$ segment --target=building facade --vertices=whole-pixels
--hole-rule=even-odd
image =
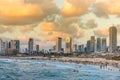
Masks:
[[[16,49],[16,41],[15,40],[11,40],[10,43],[10,48],[12,49]]]
[[[91,40],[88,40],[86,46],[86,52],[91,52]]]
[[[79,45],[78,47],[78,51],[81,52],[85,52],[85,50],[84,45]]]
[[[102,52],[106,52],[107,50],[107,42],[106,38],[102,38]]]
[[[95,36],[91,36],[90,47],[90,52],[95,52]]]
[[[18,51],[19,53],[20,51],[20,41],[19,40],[15,40],[16,44],[16,48]]]
[[[62,38],[58,37],[56,39],[56,50],[57,52],[61,52],[62,46]]]
[[[100,52],[101,50],[102,45],[101,47],[102,44],[101,41],[102,43],[101,38],[97,38],[96,48],[97,52]]]
[[[71,53],[72,51],[72,41],[71,37],[67,37],[66,40],[66,53]]]
[[[109,50],[111,53],[115,52],[115,51],[117,48],[117,28],[114,26],[113,26],[109,28]]]
[[[37,52],[41,51],[39,49],[39,45],[36,45],[36,52]]]
[[[28,42],[28,51],[30,54],[34,52],[33,51],[34,42],[33,38],[30,38]]]
[[[0,39],[0,54],[3,55],[5,54],[5,50],[7,49],[7,45],[5,41],[4,43],[2,39]]]
[[[6,54],[7,55],[11,55],[16,54],[20,52],[20,41],[18,40],[11,40],[10,42],[6,42],[6,52],[5,50]]]
[[[78,51],[77,47],[78,49],[77,44],[73,44],[73,50],[71,51],[76,52]]]

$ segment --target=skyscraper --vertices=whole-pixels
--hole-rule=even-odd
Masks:
[[[95,36],[91,36],[90,47],[90,51],[93,52],[95,51]]]
[[[16,41],[15,40],[11,40],[10,43],[11,48],[10,46],[11,49],[16,49]]]
[[[5,41],[4,43],[2,39],[0,39],[0,54],[3,54],[1,55],[5,54],[5,51],[7,47],[6,45],[7,45]]]
[[[84,52],[85,51],[84,46],[85,45],[79,45],[78,48],[79,53],[80,52]]]
[[[36,45],[36,52],[39,52],[39,45]]]
[[[58,37],[56,39],[56,50],[57,52],[61,52],[62,46],[62,38]]]
[[[77,44],[74,44],[73,47],[73,51],[76,52],[77,52]]]
[[[102,51],[105,52],[107,51],[107,45],[106,38],[102,38]]]
[[[34,42],[33,38],[30,38],[28,44],[28,49],[29,53],[33,53],[33,48]]]
[[[7,46],[7,42],[3,42],[2,49],[3,47],[2,51],[4,55],[6,52]]]
[[[15,40],[16,44],[15,45],[18,52],[20,52],[20,41],[19,40]]]
[[[97,38],[97,41],[96,48],[99,53],[101,50],[101,44],[102,46],[101,42],[101,38]]]
[[[109,51],[111,52],[115,52],[115,51],[117,47],[117,28],[114,26],[113,26],[109,28]]]
[[[2,47],[3,42],[1,38],[0,41],[0,54],[2,54],[3,46]]]
[[[86,46],[86,52],[91,52],[91,40],[88,40]]]
[[[6,43],[7,51],[6,49],[6,54],[15,54],[19,53],[20,47],[20,41],[18,40],[12,40],[8,43],[7,41]]]
[[[67,37],[66,40],[66,53],[71,53],[72,51],[72,41],[71,37]]]

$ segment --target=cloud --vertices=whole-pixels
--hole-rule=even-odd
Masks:
[[[54,0],[3,0],[5,1],[1,0],[0,1],[0,24],[9,25],[19,25],[30,24],[38,22],[44,18],[48,15],[50,15],[58,12],[58,9],[56,5],[53,1]]]
[[[61,10],[61,14],[65,16],[69,17],[73,16],[71,17],[75,16],[78,16],[84,14],[88,12],[88,9],[91,4],[91,1],[93,0],[64,0],[64,5],[62,9]]]
[[[28,41],[29,37],[28,37],[24,35],[21,35],[16,38],[17,39],[23,41]]]
[[[4,26],[0,26],[0,33],[3,33],[7,31],[6,27]]]
[[[9,33],[13,32],[14,29],[15,31],[15,27],[8,26],[2,25],[0,25],[0,33],[4,33],[9,32]]]
[[[89,28],[96,28],[97,26],[97,24],[94,19],[92,19],[88,20],[88,22],[86,24],[86,26],[89,26]]]
[[[46,23],[47,22],[43,23],[40,25],[42,30],[45,31],[53,31],[55,27],[54,23],[50,22]]]
[[[6,41],[10,41],[12,39],[10,38],[9,38],[1,36],[0,39],[4,41],[5,42]]]
[[[85,29],[92,29],[97,27],[98,26],[94,19],[89,19],[89,21],[88,19],[86,23],[84,22],[79,21],[79,23],[78,23],[80,28]]]
[[[48,35],[53,35],[53,32],[48,32]]]
[[[98,17],[101,18],[107,18],[105,19],[109,18],[109,15],[103,11],[96,7],[92,7],[91,11]]]
[[[45,22],[41,24],[40,25],[40,29],[44,32],[41,32],[41,34],[42,36],[47,38],[49,40],[55,40],[55,38],[59,36],[60,37],[64,37],[64,38],[68,36],[71,36],[73,38],[79,38],[83,36],[84,32],[83,30],[79,29],[78,25],[75,23],[71,23],[74,21],[70,21],[73,19],[69,20],[71,19],[65,19],[62,17],[61,16],[59,20],[58,18],[58,23],[57,21],[55,22]],[[53,33],[51,34],[49,36],[49,33]]]
[[[27,33],[35,30],[33,29],[38,26],[36,24],[32,24],[30,25],[22,25],[14,26],[8,25],[10,26],[4,25],[0,25],[0,33],[6,33],[6,32],[10,33],[10,34],[14,32],[19,31],[22,33]]]
[[[94,33],[97,37],[108,37],[109,35],[109,30],[110,29],[107,28],[103,29],[95,30]]]
[[[119,24],[116,26],[118,34],[120,35],[120,24]]]
[[[120,4],[119,6],[120,0],[96,0],[95,5],[96,8],[101,10],[102,11],[107,14],[115,14],[119,15],[120,13]]]
[[[33,31],[33,27],[29,26],[20,26],[22,27],[17,27],[18,30],[25,33],[26,32],[28,32]]]

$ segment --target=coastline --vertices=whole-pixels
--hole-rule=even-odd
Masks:
[[[80,64],[78,63],[87,64],[98,65],[102,68],[109,66],[112,66],[118,68],[120,72],[120,61],[114,60],[108,60],[104,58],[85,58],[71,57],[55,57],[51,58],[47,57],[35,56],[30,56],[28,57],[3,57],[1,58],[15,59],[28,60],[44,60],[55,61],[64,62],[75,63]]]

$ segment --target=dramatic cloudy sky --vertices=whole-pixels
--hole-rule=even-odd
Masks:
[[[90,36],[94,35],[97,37],[104,37],[108,38],[108,28],[114,24],[117,28],[118,29],[118,33],[119,35],[120,33],[120,0],[0,0],[0,37],[3,39],[17,39],[21,40],[21,45],[25,47],[26,46],[27,47],[26,41],[27,42],[29,38],[30,37],[31,37],[35,39],[35,44],[40,44],[41,48],[51,48],[54,44],[55,46],[55,38],[58,36],[62,37],[64,41],[64,37],[71,36],[72,38],[74,43],[81,44],[85,44],[86,42],[90,37]],[[119,41],[120,43],[120,38],[118,34],[118,43]]]

